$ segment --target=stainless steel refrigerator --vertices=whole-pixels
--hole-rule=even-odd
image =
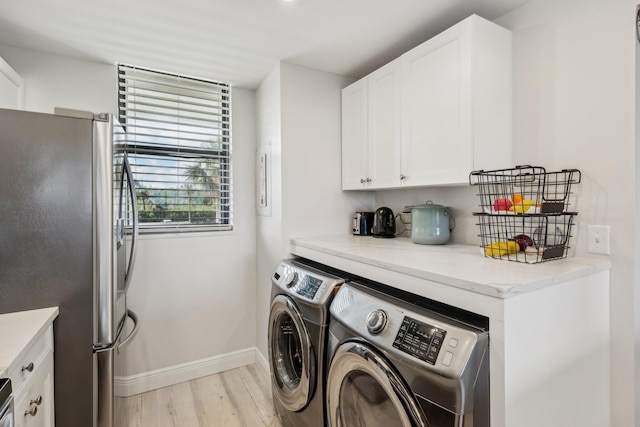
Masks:
[[[126,294],[133,273],[138,227],[134,184],[124,148],[125,134],[112,115],[56,110],[56,115],[0,109],[0,314],[59,305],[59,317],[54,323],[54,374],[56,426],[61,427],[115,427],[114,371],[121,358],[122,349],[135,335],[138,329],[137,316],[127,308]]]

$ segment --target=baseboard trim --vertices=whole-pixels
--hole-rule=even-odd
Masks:
[[[228,370],[256,363],[256,354],[260,355],[260,365],[267,362],[256,347],[246,349],[168,367],[126,377],[114,377],[115,396],[127,397],[201,377],[211,375]],[[258,369],[262,371],[263,367],[258,365]]]

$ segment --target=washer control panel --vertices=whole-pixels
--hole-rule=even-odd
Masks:
[[[344,283],[344,280],[325,272],[319,271],[312,267],[304,265],[292,260],[287,260],[280,263],[272,277],[272,281],[281,289],[304,300],[320,304],[324,303],[333,293],[336,286]]]
[[[393,343],[393,347],[422,360],[434,366],[445,338],[448,331],[417,320],[407,316],[405,316]]]

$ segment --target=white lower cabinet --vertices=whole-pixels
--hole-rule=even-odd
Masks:
[[[33,342],[27,350],[25,356],[15,361],[9,370],[9,377],[11,378],[14,397],[15,415],[15,427],[54,427],[54,416],[53,350],[53,331],[51,325],[40,336],[35,338]]]

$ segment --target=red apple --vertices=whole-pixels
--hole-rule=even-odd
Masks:
[[[510,199],[506,198],[501,198],[496,200],[495,201],[493,207],[495,211],[508,211],[512,206],[512,202]]]
[[[526,247],[530,247],[534,246],[534,242],[533,241],[529,236],[522,234],[514,237],[513,240],[519,245],[520,249],[520,251],[525,251]]]

